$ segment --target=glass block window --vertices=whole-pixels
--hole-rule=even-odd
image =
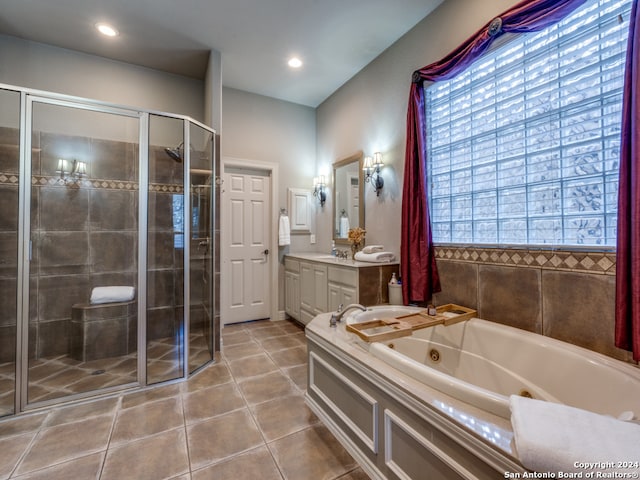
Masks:
[[[541,32],[513,37],[481,58],[463,73],[448,81],[426,84],[427,148],[427,165],[433,238],[435,243],[615,246],[621,112],[624,68],[631,2],[627,0],[591,0],[561,22]]]

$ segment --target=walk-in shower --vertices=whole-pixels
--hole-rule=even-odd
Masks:
[[[184,378],[214,359],[219,321],[217,276],[220,268],[217,259],[216,142],[215,131],[185,116],[147,111],[0,84],[0,301],[0,417],[53,403]]]

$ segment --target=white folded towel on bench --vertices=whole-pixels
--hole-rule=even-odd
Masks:
[[[105,287],[96,287],[92,289],[90,304],[98,304],[118,302],[125,302],[133,300],[135,297],[135,287],[131,286],[109,286]]]
[[[369,246],[365,246],[362,251],[364,253],[368,254],[380,252],[384,251],[384,246],[382,245],[371,245]]]

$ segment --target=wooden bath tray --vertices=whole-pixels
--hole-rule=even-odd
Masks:
[[[367,342],[384,341],[411,335],[413,330],[411,324],[397,319],[378,319],[365,322],[350,324],[346,324],[347,331],[354,333]],[[367,332],[367,330],[373,330],[373,332]]]
[[[428,315],[426,310],[416,313],[397,317],[397,319],[410,324],[413,330],[416,330],[442,324],[446,326],[452,325],[459,322],[467,320],[476,316],[477,311],[469,308],[454,304],[447,304],[436,307],[436,315]]]

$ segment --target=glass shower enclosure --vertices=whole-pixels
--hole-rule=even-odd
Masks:
[[[0,84],[0,251],[0,416],[63,401],[184,378],[214,360],[218,315],[216,311],[215,259],[216,179],[215,131],[186,116],[147,111]]]

